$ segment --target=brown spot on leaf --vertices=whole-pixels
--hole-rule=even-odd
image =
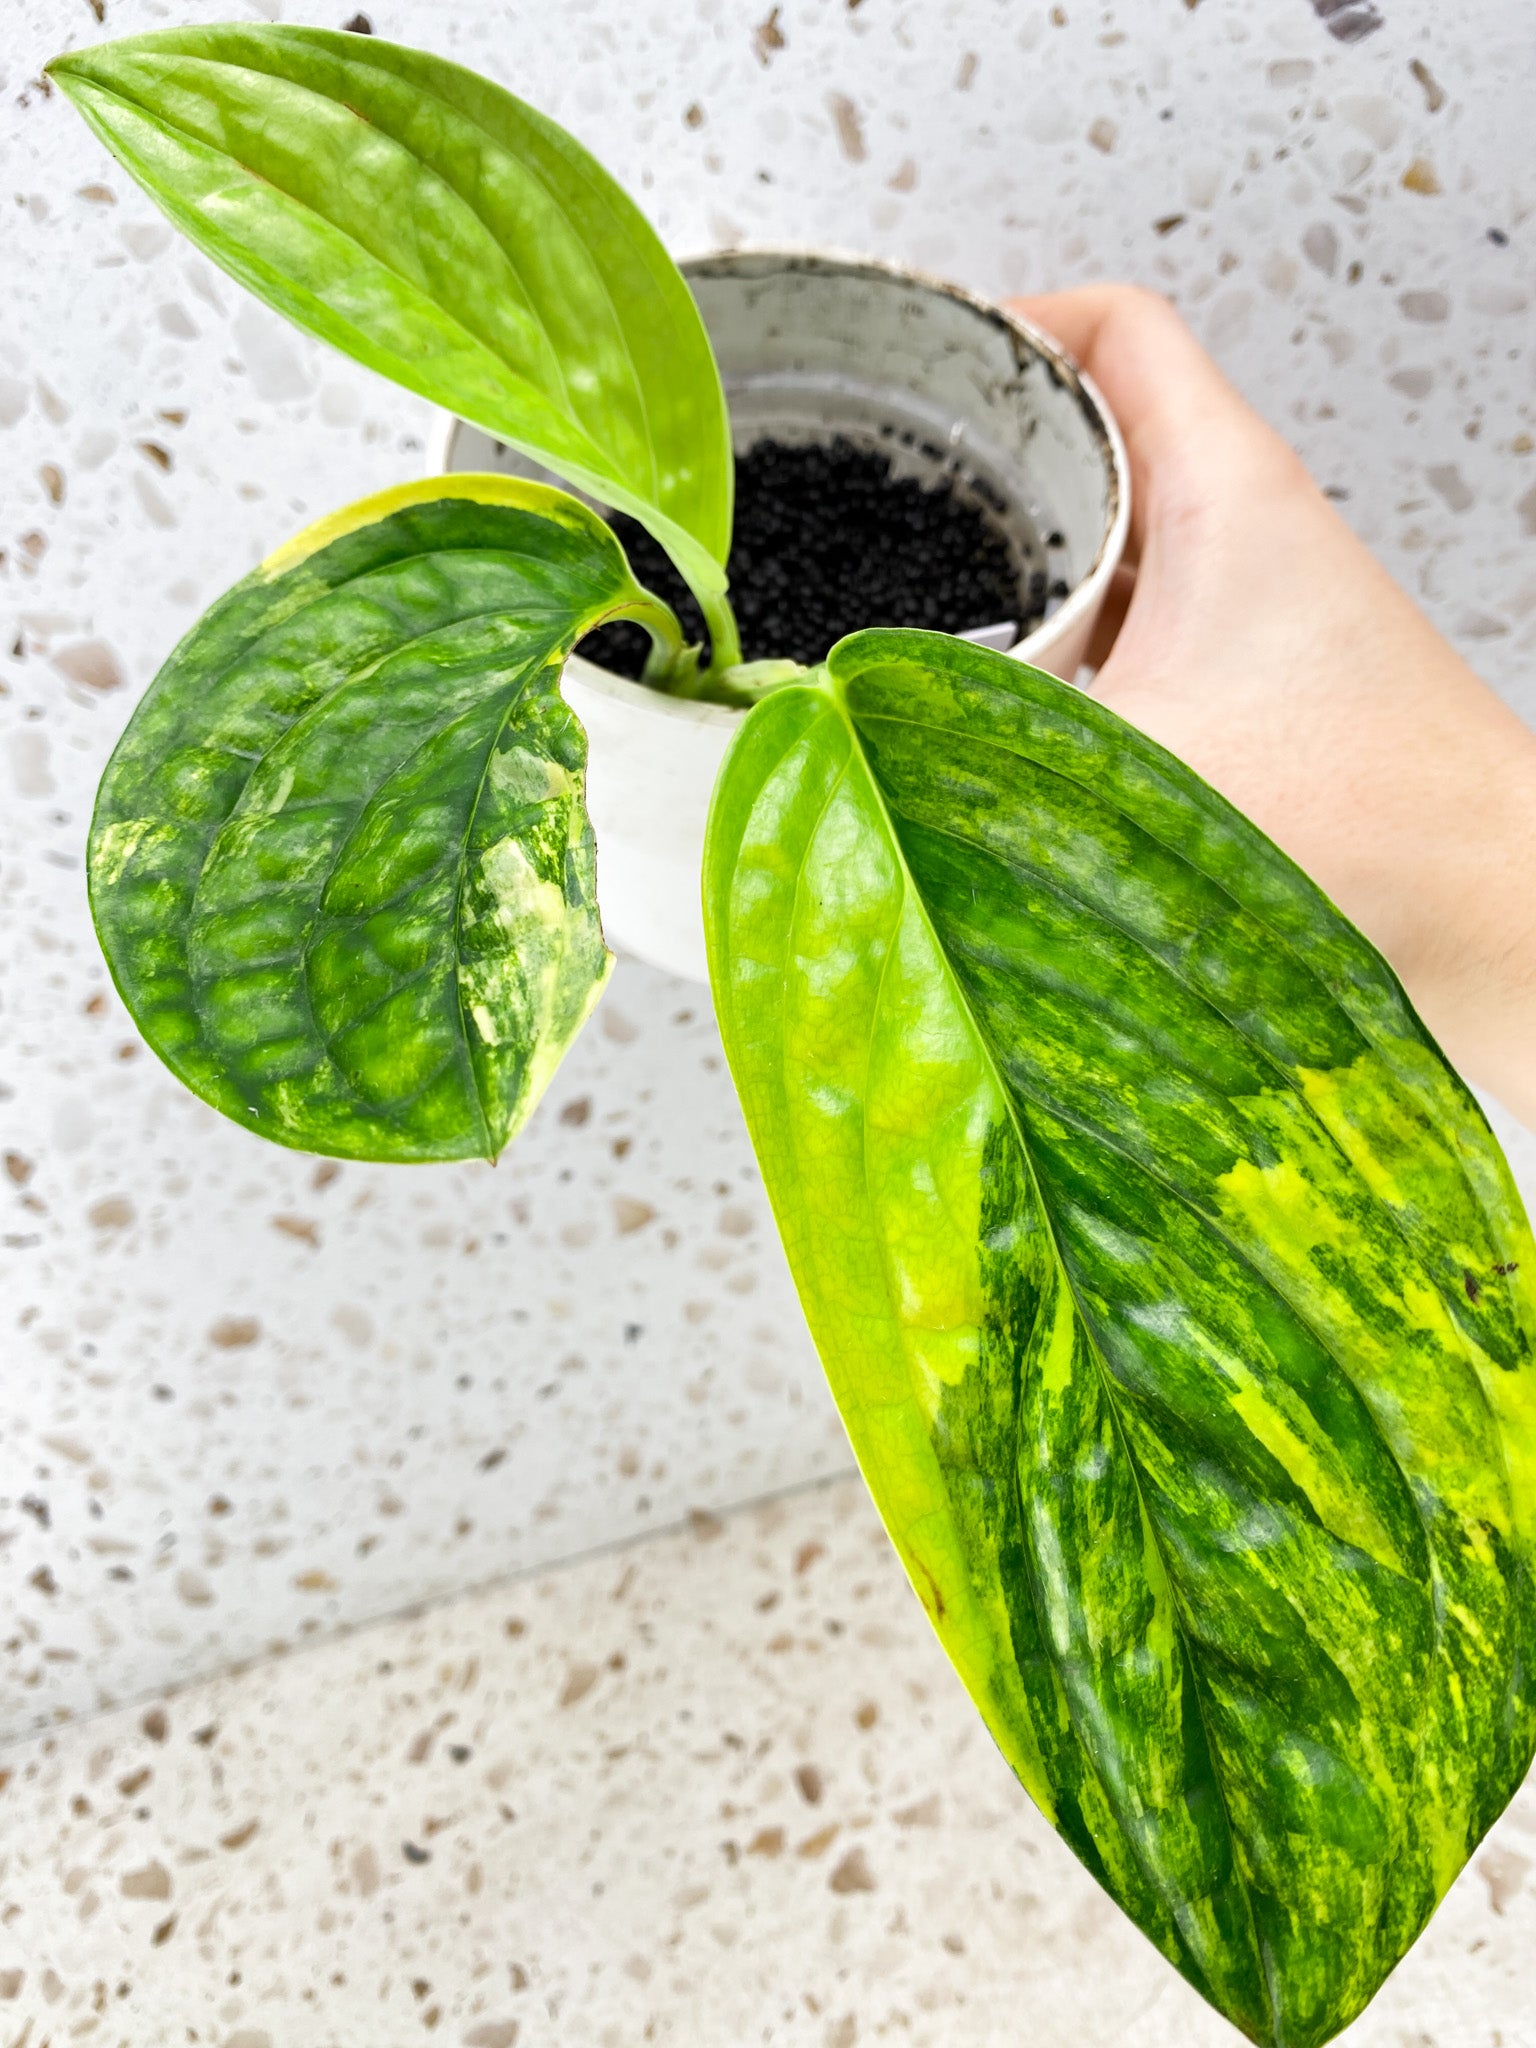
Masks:
[[[1482,1288],[1470,1270],[1464,1268],[1463,1275],[1463,1286],[1469,1301],[1475,1305],[1481,1301]]]
[[[946,1609],[942,1592],[933,1574],[921,1558],[914,1554],[911,1559],[912,1567],[922,1575],[927,1587],[927,1596],[924,1597],[922,1587],[917,1588],[920,1598],[935,1620],[943,1619]]]

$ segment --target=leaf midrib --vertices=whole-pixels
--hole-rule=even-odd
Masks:
[[[1025,1138],[1013,1105],[1009,1084],[1005,1082],[998,1069],[991,1048],[974,1017],[969,1004],[959,984],[947,951],[933,926],[921,897],[921,891],[917,891],[919,905],[932,933],[936,950],[943,961],[945,970],[957,1000],[972,1023],[988,1065],[1004,1101],[1030,1176],[1031,1184],[1034,1189],[1050,1234],[1055,1254],[1061,1265],[1064,1281],[1072,1297],[1074,1308],[1099,1372],[1101,1383],[1105,1389],[1106,1399],[1113,1417],[1117,1438],[1129,1462],[1135,1481],[1139,1501],[1170,1588],[1170,1594],[1180,1615],[1180,1631],[1201,1715],[1202,1725],[1206,1733],[1208,1749],[1212,1756],[1214,1765],[1215,1751],[1210,1742],[1209,1723],[1204,1700],[1196,1672],[1196,1660],[1189,1653],[1186,1622],[1183,1615],[1182,1604],[1163,1554],[1162,1543],[1145,1503],[1140,1474],[1126,1440],[1118,1406],[1113,1389],[1113,1380],[1104,1361],[1090,1324],[1083,1310],[1070,1270],[1062,1256],[1058,1226],[1035,1166],[1032,1152]],[[1012,758],[1027,761],[1043,773],[1054,776],[1069,786],[1083,789],[1085,793],[1106,804],[1129,823],[1143,830],[1138,820],[1128,818],[1127,814],[1098,790],[1017,749],[1009,747],[1003,742],[967,732],[962,736],[979,740],[981,744],[988,745]],[[1027,870],[1031,878],[1059,898],[1081,909],[1085,915],[1098,918],[1112,929],[1118,930],[1151,958],[1159,961],[1176,980],[1188,987],[1181,976],[1134,935],[1093,907],[1081,903],[1079,899],[1041,875],[1039,869]],[[1393,1466],[1397,1472],[1412,1503],[1414,1512],[1422,1529],[1435,1584],[1440,1581],[1440,1569],[1429,1520],[1417,1489],[1403,1469],[1391,1447],[1383,1443]],[[1379,1203],[1370,1189],[1331,1134],[1318,1121],[1315,1111],[1298,1089],[1298,1097],[1305,1105],[1313,1120],[1337,1153],[1350,1173],[1361,1180],[1376,1207],[1385,1211],[1399,1235],[1403,1238],[1416,1267],[1422,1272],[1423,1268],[1397,1217],[1383,1204]],[[1412,1784],[1416,1787],[1421,1783],[1425,1756],[1425,1745],[1430,1703],[1429,1690],[1427,1686],[1421,1691],[1414,1727]],[[1510,1490],[1510,1486],[1506,1453],[1501,1430],[1493,1413],[1489,1397],[1480,1377],[1470,1359],[1464,1355],[1464,1361],[1480,1401],[1491,1421],[1504,1473],[1506,1495]],[[1183,1207],[1189,1209],[1223,1241],[1244,1264],[1251,1267],[1252,1263],[1231,1240],[1222,1227],[1209,1219],[1185,1196],[1151,1169],[1146,1168],[1150,1175],[1168,1190]],[[871,785],[875,792],[898,856],[902,863],[903,871],[915,891],[916,887],[907,868],[905,855],[896,832],[891,811],[886,802],[885,795],[872,769],[866,760],[866,767]],[[971,851],[996,860],[1001,867],[1012,873],[1020,872],[1012,864],[990,848],[976,846],[958,833],[924,823],[920,829],[932,830],[950,838]],[[884,722],[906,724],[917,730],[930,732],[942,737],[954,738],[954,729],[940,726],[924,720],[891,718]],[[1434,1658],[1437,1663],[1442,1656],[1445,1639],[1445,1627],[1436,1602],[1431,1601],[1431,1613],[1434,1630]],[[1189,993],[1199,1001],[1205,1002],[1215,1015],[1241,1036],[1245,1043],[1252,1043],[1246,1034],[1199,991],[1189,989]],[[1314,1330],[1313,1335],[1351,1385],[1355,1385],[1353,1376],[1331,1346],[1325,1342],[1320,1333]],[[1155,834],[1147,831],[1147,836],[1177,860],[1186,865],[1193,865],[1175,848],[1170,846]],[[1230,1813],[1227,1806],[1225,1787],[1218,1772],[1216,1780],[1231,1838],[1235,1844],[1237,1840],[1236,1832],[1231,1829]],[[1255,918],[1261,927],[1270,932],[1276,943],[1285,947],[1288,953],[1293,950],[1283,935],[1277,932],[1262,918]],[[1280,1290],[1265,1282],[1280,1297],[1309,1331],[1311,1324]],[[1278,2022],[1278,2016],[1273,2005],[1273,1997],[1268,1969],[1261,1969],[1267,1999],[1271,1999],[1271,2019]],[[1219,891],[1242,912],[1247,908],[1228,892],[1216,877],[1207,877]],[[1374,1040],[1367,1037],[1361,1026],[1343,1008],[1342,1004],[1338,1004],[1340,1011],[1366,1039],[1367,1044],[1374,1045]],[[1245,1878],[1243,1879],[1243,1892],[1250,1919],[1253,1926],[1253,1905]],[[1466,1341],[1454,1316],[1448,1314],[1448,1319],[1463,1347]],[[1506,1700],[1515,1685],[1516,1676],[1512,1670],[1506,1683]],[[1072,1122],[1076,1121],[1051,1105],[1041,1105],[1050,1108],[1051,1114],[1063,1115],[1063,1121]],[[845,707],[844,715],[857,734],[857,722]],[[1101,1141],[1112,1150],[1121,1151],[1110,1139],[1102,1136]],[[1337,1004],[1337,999],[1332,990],[1320,983],[1328,997]],[[1262,1960],[1262,1949],[1259,1943],[1256,1924],[1254,1926],[1254,1940]],[[1434,1290],[1439,1298],[1444,1301],[1443,1293],[1436,1285]],[[1263,1047],[1256,1047],[1263,1057],[1269,1057]],[[1369,1406],[1361,1395],[1362,1406],[1370,1413]],[[885,714],[878,714],[869,721],[873,723]],[[1373,1429],[1377,1428],[1374,1415],[1371,1416]],[[1207,872],[1202,868],[1197,870],[1203,877]],[[1284,2037],[1277,2033],[1277,2040]],[[1142,1163],[1132,1160],[1133,1165]],[[1474,1192],[1468,1187],[1469,1195]],[[1122,1156],[1131,1157],[1122,1152]],[[1078,1123],[1077,1128],[1084,1128]],[[1020,1094],[1027,1093],[1021,1089]]]
[[[1164,1557],[1162,1542],[1144,1499],[1140,1473],[1124,1434],[1112,1380],[1078,1298],[1070,1270],[1062,1254],[1056,1219],[1045,1197],[1032,1152],[991,1049],[973,1013],[910,870],[884,792],[863,749],[856,721],[847,705],[845,691],[829,670],[829,693],[850,734],[850,755],[855,751],[882,819],[901,875],[904,904],[910,895],[926,926],[956,1007],[969,1025],[979,1053],[1007,1117],[1051,1242],[1053,1254],[1095,1366],[1120,1447],[1135,1486],[1139,1512],[1149,1533],[1179,1624],[1181,1650],[1193,1678],[1194,1663],[1178,1593]],[[1277,2008],[1254,1913],[1250,1887],[1234,1852],[1230,1866],[1238,1880],[1248,1921],[1257,1973],[1269,2013],[1272,2039],[1283,2041],[1282,2017]],[[1229,1843],[1235,1852],[1239,1838],[1233,1823],[1202,1700],[1196,1692],[1196,1700]],[[1156,1873],[1147,1867],[1138,1839],[1128,1832],[1126,1840],[1155,1896],[1163,1900],[1163,1887]],[[1097,1760],[1078,1734],[1079,1746],[1110,1807],[1115,1810]],[[1020,1488],[1017,1457],[1011,1462],[1014,1488]],[[1021,1489],[1016,1495],[1021,1516],[1025,1510]],[[1033,1607],[1035,1599],[1026,1579],[1025,1588]]]

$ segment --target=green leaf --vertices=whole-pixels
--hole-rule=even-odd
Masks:
[[[1327,2040],[1369,2000],[1521,1780],[1536,1742],[1536,1385],[1532,1239],[1499,1148],[1379,956],[1277,849],[1185,767],[1087,697],[1003,657],[932,634],[872,630],[834,648],[825,687],[787,687],[751,712],[726,763],[711,817],[704,891],[712,976],[728,1054],[807,1314],[854,1447],[894,1542],[951,1658],[1019,1778],[1087,1867],[1197,1988],[1256,2041],[1299,2048]]]
[[[200,250],[287,318],[409,389],[481,426],[606,503],[633,514],[661,540],[701,599],[723,593],[732,519],[733,461],[725,403],[708,338],[687,286],[641,213],[594,159],[559,127],[490,82],[446,60],[357,34],[262,24],[160,30],[56,59],[48,70],[108,148]]]
[[[88,852],[92,910],[115,981],[147,1042],[194,1092],[251,1131],[305,1150],[396,1161],[493,1156],[528,1116],[610,972],[594,896],[594,848],[584,803],[585,735],[558,693],[561,668],[574,640],[607,618],[648,613],[613,534],[579,502],[549,488],[504,478],[465,476],[396,488],[311,527],[225,595],[177,648],[136,709],[101,782]]]

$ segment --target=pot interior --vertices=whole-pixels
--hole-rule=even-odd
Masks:
[[[865,261],[774,252],[720,254],[683,264],[716,352],[739,454],[764,437],[787,443],[830,441],[837,434],[881,452],[894,472],[975,496],[1007,539],[1018,569],[1021,619],[1037,625],[1040,613],[1023,595],[1044,576],[1048,614],[1093,570],[1106,544],[1116,515],[1115,473],[1102,420],[1071,368],[1010,317],[949,287]],[[535,463],[462,422],[449,439],[447,468],[543,475]]]

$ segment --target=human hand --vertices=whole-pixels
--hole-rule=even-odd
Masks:
[[[1108,284],[1012,301],[1012,308],[1059,340],[1097,384],[1123,430],[1131,462],[1133,519],[1129,548],[1090,658],[1100,664],[1093,694],[1192,766],[1290,853],[1386,956],[1453,1064],[1536,1129],[1536,736],[1480,681],[1345,525],[1291,451],[1227,383],[1165,300],[1136,288]]]

